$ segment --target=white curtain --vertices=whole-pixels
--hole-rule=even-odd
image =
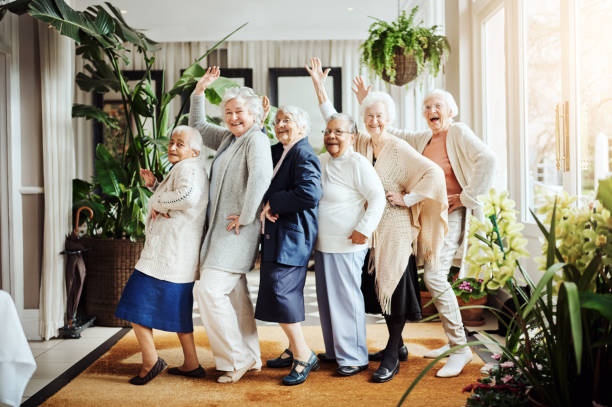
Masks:
[[[43,253],[40,300],[40,334],[43,339],[48,339],[58,334],[58,329],[64,324],[65,300],[64,256],[59,253],[63,250],[66,234],[71,230],[72,180],[75,175],[75,154],[71,112],[74,90],[74,41],[61,35],[54,29],[49,29],[46,24],[39,23],[40,60],[41,64],[41,95],[42,117],[44,183],[44,216]]]

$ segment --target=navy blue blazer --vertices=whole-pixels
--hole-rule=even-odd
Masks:
[[[320,163],[306,137],[297,142],[288,153],[272,181],[262,201],[270,203],[271,213],[280,215],[278,219],[274,224],[266,219],[264,235],[262,241],[262,261],[278,263],[291,266],[306,266],[308,262],[316,240],[318,228],[318,203],[322,195]],[[275,167],[283,154],[283,146],[280,142],[271,147],[273,164]]]

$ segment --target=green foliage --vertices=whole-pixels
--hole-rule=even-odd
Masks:
[[[169,116],[169,105],[176,96],[192,92],[198,80],[205,71],[199,64],[208,54],[245,24],[223,38],[192,64],[168,92],[164,92],[159,100],[153,90],[151,74],[157,44],[126,23],[119,10],[109,3],[89,7],[83,11],[76,11],[66,4],[64,0],[21,0],[0,7],[0,16],[7,11],[18,13],[28,12],[31,16],[50,25],[77,43],[76,53],[84,58],[84,72],[77,74],[76,83],[82,91],[101,94],[111,91],[119,92],[128,125],[123,128],[123,141],[117,157],[113,157],[102,144],[96,147],[95,169],[96,175],[92,183],[81,180],[73,180],[73,202],[74,210],[85,204],[93,209],[94,217],[88,224],[89,235],[107,238],[124,238],[135,240],[143,238],[148,196],[152,195],[144,186],[140,174],[141,169],[150,169],[160,181],[170,168],[166,156],[168,137],[183,115],[185,102],[172,122]],[[143,56],[145,76],[133,85],[129,84],[120,68],[121,62],[128,64],[132,58],[125,46],[126,42],[131,44],[137,53]],[[119,127],[116,119],[94,106],[75,104],[72,111],[73,116],[96,120],[105,126],[115,129]],[[224,78],[217,81],[207,96],[212,103],[218,103],[225,88],[238,85]]]
[[[445,36],[436,34],[439,27],[435,25],[429,28],[414,24],[415,15],[418,10],[418,6],[414,6],[408,18],[403,10],[397,21],[389,23],[383,20],[377,19],[369,28],[369,37],[361,46],[362,53],[361,62],[372,72],[380,76],[385,73],[393,83],[396,76],[396,71],[394,65],[394,58],[396,50],[403,50],[405,55],[413,54],[417,65],[417,73],[421,73],[427,68],[435,77],[439,72],[443,60],[450,50],[450,46]]]
[[[488,293],[482,287],[482,280],[478,280],[473,278],[463,278],[455,281],[452,286],[456,296],[460,297],[463,301],[467,303],[467,302],[485,297]]]

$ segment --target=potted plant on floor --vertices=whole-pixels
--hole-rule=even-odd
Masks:
[[[483,333],[491,343],[500,349],[504,362],[511,362],[527,384],[526,389],[533,405],[561,406],[576,405],[610,405],[612,397],[605,384],[612,382],[612,244],[612,216],[612,178],[599,183],[598,200],[581,207],[574,205],[575,198],[565,194],[548,198],[548,202],[538,210],[544,220],[532,214],[545,239],[543,273],[538,283],[534,283],[517,261],[528,254],[524,249],[526,241],[520,232],[522,225],[517,222],[513,202],[507,198],[507,193],[499,194],[493,191],[487,196],[479,197],[484,205],[484,212],[492,216],[483,222],[472,219],[468,257],[469,264],[468,277],[483,278],[483,287],[504,288],[512,297],[514,309],[493,310],[501,323],[505,324],[507,331],[504,341],[498,341],[490,335]],[[461,347],[454,347],[426,367],[409,387],[402,401],[420,379],[439,359]],[[532,295],[528,295],[521,285],[520,279],[530,288]],[[484,344],[480,340],[467,345]]]
[[[398,17],[398,20],[390,23],[378,18],[369,28],[369,37],[362,45],[361,63],[374,73],[393,85],[402,86],[413,80],[424,71],[429,71],[436,77],[445,57],[451,49],[446,36],[437,34],[438,26],[426,27],[413,22],[419,6],[415,6],[407,18],[404,10]]]
[[[89,249],[85,256],[88,273],[85,290],[86,313],[97,316],[98,324],[120,326],[125,322],[114,317],[114,311],[122,290],[142,250],[147,203],[151,192],[146,189],[139,174],[141,169],[150,169],[160,181],[169,169],[166,153],[168,136],[183,116],[184,102],[175,118],[170,117],[170,104],[176,96],[192,92],[198,80],[206,71],[199,64],[209,53],[244,25],[223,38],[185,70],[180,79],[158,99],[153,89],[151,75],[157,44],[126,23],[120,11],[109,3],[89,7],[83,11],[75,11],[62,0],[21,0],[0,6],[0,17],[8,11],[19,14],[27,13],[75,41],[77,45],[76,53],[85,59],[85,72],[77,74],[76,83],[83,91],[101,94],[112,91],[119,93],[126,124],[120,128],[123,133],[122,142],[118,155],[113,156],[103,144],[96,145],[95,176],[92,182],[77,179],[73,180],[73,208],[87,206],[93,209],[94,215],[87,225],[89,238],[82,240]],[[118,120],[96,106],[75,104],[72,111],[73,117],[82,117],[95,120],[110,128],[119,130]],[[143,78],[133,84],[129,84],[119,62],[128,63],[132,56],[126,44],[130,45],[143,57],[145,64]],[[219,78],[205,92],[210,102],[218,104],[225,89],[239,84],[225,78]]]
[[[469,277],[455,280],[452,286],[456,296],[460,309],[462,319],[464,326],[479,326],[483,325],[485,321],[483,315],[483,308],[471,306],[485,305],[487,301],[488,292],[482,288],[482,280]]]

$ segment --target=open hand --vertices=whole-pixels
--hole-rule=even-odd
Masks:
[[[239,221],[239,215],[231,215],[226,218],[226,219],[231,221],[230,222],[227,227],[227,231],[231,231],[233,228],[237,236],[239,233],[239,229],[241,225]]]
[[[353,244],[355,244],[359,245],[364,244],[366,243],[368,239],[367,237],[356,230],[353,230],[352,234],[347,238],[351,240]]]
[[[200,79],[197,83],[194,92],[195,95],[203,95],[206,88],[216,80],[220,75],[220,71],[217,66],[213,66],[208,68],[205,74]]]
[[[140,175],[143,179],[145,183],[145,187],[152,188],[155,184],[156,179],[154,175],[151,170],[145,169],[140,169]]]
[[[328,68],[323,72],[321,61],[318,57],[313,57],[310,61],[310,66],[306,65],[305,67],[312,79],[315,84],[323,84],[325,81],[331,69],[332,68]]]
[[[272,214],[269,202],[267,202],[264,206],[260,215],[260,219],[262,223],[264,223],[266,219],[273,223],[275,223],[279,216],[278,214]]]
[[[352,91],[356,96],[360,105],[368,94],[372,87],[372,85],[369,85],[366,89],[365,83],[362,77],[361,76],[357,76],[353,79],[353,83],[354,87],[351,88]]]

